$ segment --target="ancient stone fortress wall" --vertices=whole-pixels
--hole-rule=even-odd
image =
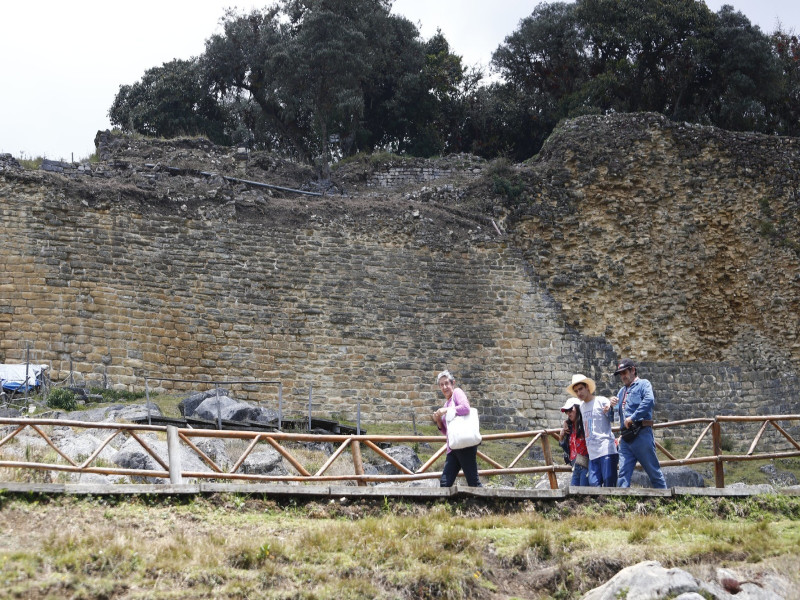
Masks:
[[[779,229],[797,210],[797,142],[674,125],[649,115],[567,121],[536,159],[503,175],[526,191],[520,199],[494,197],[491,175],[468,168],[461,196],[503,209],[493,213],[506,235],[497,235],[483,213],[469,218],[467,205],[410,201],[407,193],[377,197],[323,200],[274,197],[217,181],[171,178],[147,168],[113,167],[117,153],[99,164],[113,177],[24,172],[8,164],[0,174],[1,213],[6,233],[0,239],[0,361],[20,361],[29,342],[38,361],[52,364],[56,379],[69,369],[122,386],[141,386],[145,377],[282,380],[286,411],[304,413],[313,385],[313,411],[353,419],[359,406],[364,421],[419,421],[441,402],[433,380],[439,369],[451,368],[489,426],[523,428],[557,424],[571,373],[582,372],[596,379],[601,395],[617,392],[611,372],[619,356],[635,357],[656,389],[658,421],[725,414],[799,413],[798,255],[778,237],[759,233],[769,213]],[[275,403],[275,391],[245,386],[237,395]],[[153,146],[139,162],[168,161],[163,148]]]
[[[530,192],[527,203],[517,209],[516,241],[544,285],[562,309],[565,320],[585,335],[604,337],[619,356],[630,356],[642,363],[642,375],[651,379],[656,390],[658,421],[722,415],[800,414],[800,246],[796,233],[800,228],[800,145],[799,139],[722,131],[714,128],[671,122],[656,114],[580,118],[561,125],[529,168],[518,168],[518,176]],[[732,431],[756,430],[726,426]]]
[[[410,184],[430,182],[449,177],[455,174],[461,177],[477,178],[483,173],[483,165],[479,164],[471,166],[464,164],[452,167],[423,164],[415,164],[420,161],[406,161],[402,166],[396,166],[391,163],[381,165],[369,178],[367,185],[371,187],[397,187]]]
[[[312,221],[296,228],[251,219],[234,205],[200,204],[186,217],[178,207],[145,206],[134,201],[87,202],[90,189],[51,187],[45,177],[2,178],[3,218],[10,233],[0,241],[3,273],[0,353],[4,360],[20,360],[27,342],[39,361],[52,364],[54,378],[64,377],[70,365],[97,381],[106,376],[110,384],[140,387],[159,378],[282,380],[286,411],[303,414],[312,385],[314,412],[354,419],[359,405],[365,421],[422,421],[440,401],[434,379],[439,369],[450,368],[483,414],[487,426],[524,427],[549,423],[563,401],[562,389],[575,363],[586,353],[581,336],[566,330],[546,292],[537,287],[517,253],[500,241],[433,250],[391,229],[360,230]],[[275,395],[259,399],[260,389],[240,390],[239,395],[275,404]],[[166,383],[164,389],[186,388]]]

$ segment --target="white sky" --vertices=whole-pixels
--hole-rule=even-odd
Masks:
[[[120,86],[138,81],[146,70],[177,58],[186,59],[203,53],[205,39],[219,30],[218,24],[227,6],[246,11],[270,4],[269,0],[258,2],[230,0],[140,0],[131,3],[112,0],[39,0],[35,2],[16,0],[0,4],[0,152],[9,152],[18,158],[41,156],[54,159],[79,160],[93,154],[95,132],[111,127],[106,114]],[[491,54],[541,0],[395,0],[393,11],[415,22],[426,40],[440,27],[455,53],[462,55],[468,65],[488,66]],[[784,29],[800,32],[800,3],[796,0],[731,0],[727,1],[769,34],[780,20]],[[716,12],[726,1],[708,0],[707,5]]]

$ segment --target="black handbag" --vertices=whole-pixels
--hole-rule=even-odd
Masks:
[[[621,439],[627,442],[632,442],[639,433],[643,427],[642,421],[633,421],[630,428],[622,428],[620,431],[620,435]]]

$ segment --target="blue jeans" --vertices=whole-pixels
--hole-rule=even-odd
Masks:
[[[478,445],[458,450],[451,450],[447,455],[440,480],[440,487],[450,487],[454,484],[460,469],[464,472],[468,485],[474,487],[482,487],[478,475],[477,459],[476,458]]]
[[[619,454],[609,454],[598,458],[590,460],[588,477],[589,485],[595,487],[616,487],[617,483],[617,469],[619,461]]]
[[[619,487],[630,487],[631,479],[637,460],[641,465],[649,477],[652,488],[663,489],[667,488],[666,482],[656,455],[654,436],[652,427],[644,427],[631,443],[620,439],[618,451],[620,455],[619,478],[618,483]]]
[[[589,484],[588,469],[581,466],[577,464],[573,465],[572,477],[570,483],[571,486],[588,486]]]

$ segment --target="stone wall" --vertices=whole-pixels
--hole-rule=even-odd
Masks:
[[[88,378],[141,389],[146,375],[152,386],[185,391],[186,384],[158,383],[159,378],[281,380],[286,411],[303,414],[312,384],[314,411],[354,418],[359,402],[365,421],[422,420],[439,401],[433,379],[440,369],[451,368],[483,414],[487,426],[524,427],[549,423],[563,401],[561,389],[582,353],[582,337],[566,329],[547,293],[534,283],[517,253],[502,242],[435,250],[380,230],[366,233],[318,223],[290,229],[249,220],[234,207],[198,206],[197,211],[216,210],[215,218],[188,217],[162,209],[143,216],[140,207],[128,202],[88,208],[80,197],[61,194],[34,179],[2,180],[3,216],[9,235],[3,236],[0,262],[7,277],[0,287],[7,308],[0,315],[3,360],[19,360],[27,342],[39,361],[52,364],[54,379],[65,377],[70,365]],[[252,399],[275,403],[275,392],[252,386],[237,393]]]
[[[442,168],[435,166],[421,165],[423,166],[413,165],[394,166],[389,163],[379,168],[370,176],[367,185],[371,187],[396,187],[411,184],[430,182],[456,175],[476,178],[480,176],[482,172],[481,166],[466,169],[462,167],[457,170],[449,168]]]
[[[434,203],[409,190],[376,192],[370,174],[338,171],[353,197],[318,200],[280,197],[227,184],[220,178],[174,177],[140,165],[185,156],[190,165],[259,180],[280,168],[262,156],[265,172],[253,174],[207,145],[182,144],[174,153],[156,143],[115,141],[120,148],[97,167],[104,177],[27,172],[9,167],[0,172],[4,236],[0,237],[0,361],[19,362],[29,343],[38,362],[52,363],[54,378],[65,377],[70,365],[87,378],[140,389],[147,375],[151,386],[181,394],[193,386],[160,378],[281,380],[286,412],[303,414],[313,385],[313,412],[353,419],[359,406],[365,422],[422,420],[441,401],[432,379],[441,368],[452,369],[489,426],[523,428],[557,424],[571,373],[582,372],[598,380],[599,393],[614,394],[613,365],[622,354],[636,359],[656,388],[658,421],[725,414],[799,414],[798,255],[778,237],[759,236],[759,221],[771,210],[778,228],[796,214],[797,142],[674,125],[649,115],[567,121],[534,161],[502,171],[466,162],[461,171],[451,164],[445,181],[460,188]],[[243,386],[236,396],[276,404],[275,386]],[[503,198],[496,189],[524,188],[521,198]],[[495,235],[486,213],[497,219],[508,235]],[[416,171],[403,174],[393,185],[413,185]],[[370,188],[369,196],[359,197],[357,181]],[[506,178],[512,186],[496,186],[496,178]]]

